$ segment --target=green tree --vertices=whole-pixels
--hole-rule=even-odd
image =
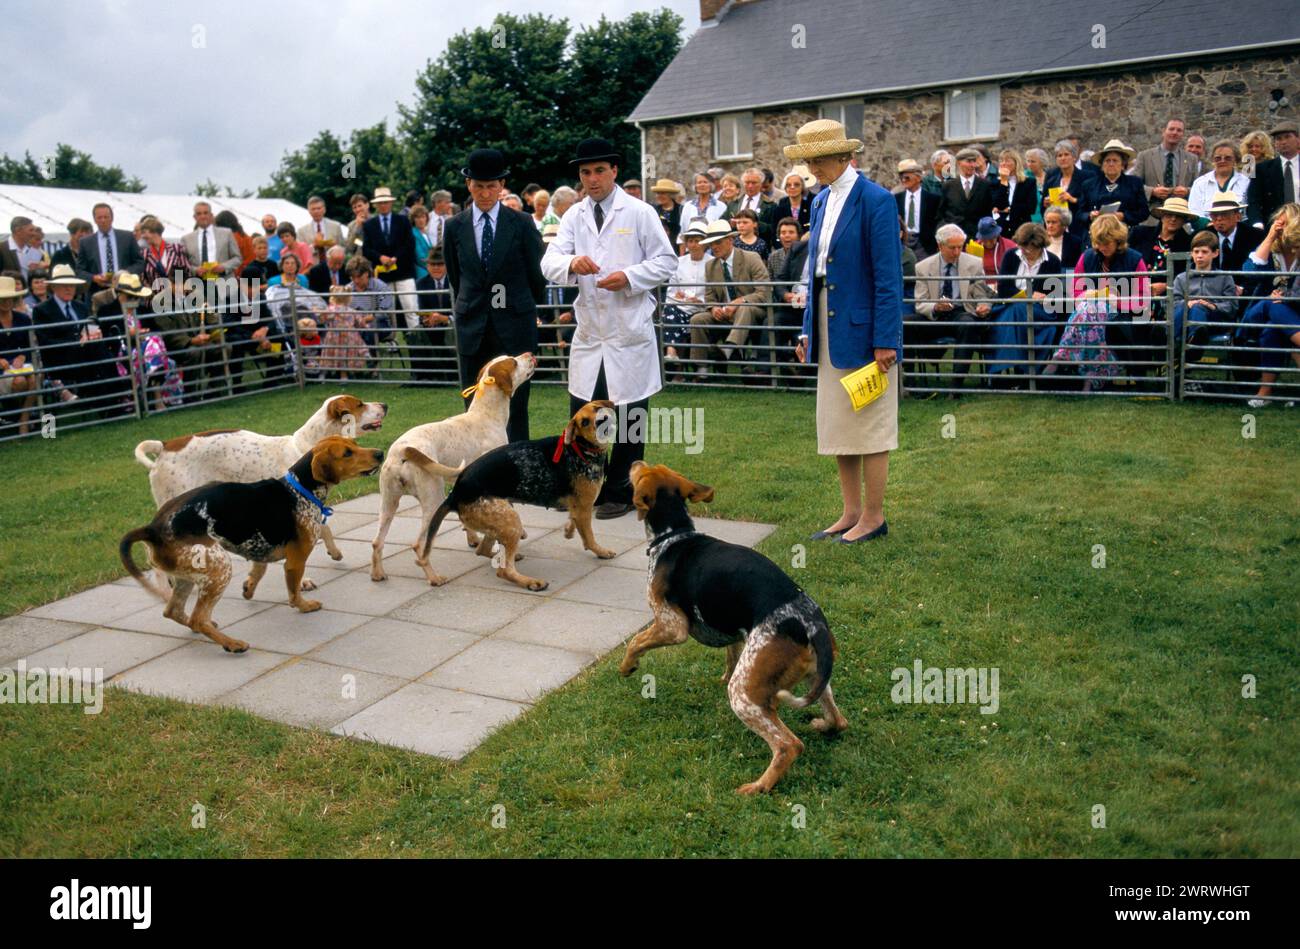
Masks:
[[[10,158],[7,154],[0,154],[0,181],[12,184],[65,188],[78,188],[140,193],[147,187],[137,176],[128,177],[120,166],[104,166],[95,162],[90,155],[60,142],[52,155],[35,158],[27,151],[21,159]]]
[[[229,186],[222,186],[208,178],[204,182],[194,185],[193,193],[198,196],[212,198],[226,197],[233,198],[246,198],[254,196],[254,190],[248,190],[237,192]]]
[[[347,221],[352,217],[347,201],[353,193],[371,194],[376,186],[386,185],[399,195],[408,176],[402,147],[389,132],[384,121],[369,128],[354,130],[348,140],[342,141],[330,131],[323,131],[303,148],[285,154],[269,185],[258,192],[260,197],[279,197],[304,206],[311,195],[318,195],[325,200],[329,217]]]

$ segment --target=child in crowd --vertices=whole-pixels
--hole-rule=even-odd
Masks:
[[[769,253],[769,245],[765,240],[758,236],[758,218],[756,213],[749,209],[742,209],[732,216],[733,227],[740,233],[734,242],[734,246],[741,249],[758,253],[765,263]]]
[[[1218,272],[1211,272],[1219,251],[1219,235],[1213,231],[1205,230],[1193,235],[1190,251],[1194,267],[1179,274],[1174,280],[1172,292],[1175,341],[1180,342],[1183,338],[1184,324],[1189,329],[1189,346],[1203,333],[1203,324],[1207,322],[1228,322],[1234,319],[1238,305],[1236,285],[1232,276]]]
[[[330,289],[329,304],[322,314],[327,327],[320,355],[320,368],[328,373],[337,372],[340,381],[349,381],[349,372],[357,372],[365,370],[369,357],[369,351],[358,329],[363,323],[363,317],[350,306],[351,293],[348,287],[334,284]]]
[[[310,381],[321,381],[323,374],[321,364],[322,340],[319,334],[317,321],[309,317],[303,317],[297,321],[298,329],[299,354],[303,361],[304,373],[305,378]]]

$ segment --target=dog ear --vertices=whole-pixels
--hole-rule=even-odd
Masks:
[[[615,408],[615,403],[610,400],[607,399],[603,400],[597,400],[591,403],[597,406],[611,409]]]
[[[714,497],[714,489],[710,486],[700,484],[692,482],[689,492],[686,496],[689,501],[697,503],[708,503],[713,501]]]
[[[576,422],[571,419],[564,429],[563,438],[563,442],[565,446],[572,444],[573,441],[576,435]]]
[[[332,438],[325,440],[319,444],[313,454],[311,468],[313,478],[321,483],[334,485],[340,483],[336,468],[336,462],[342,453],[342,447],[339,440]]]
[[[490,383],[494,381],[501,389],[508,398],[512,395],[513,387],[513,374],[517,365],[512,357],[495,362],[486,381]]]
[[[330,401],[328,412],[330,418],[341,422],[346,416],[356,414],[357,410],[361,408],[362,404],[359,399],[349,395],[341,395]]]
[[[637,520],[644,520],[648,511],[652,505],[652,497],[647,493],[638,490],[634,492],[633,502],[637,512]]]

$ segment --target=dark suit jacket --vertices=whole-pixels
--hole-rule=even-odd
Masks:
[[[89,322],[86,305],[75,298],[69,305],[77,322],[67,322],[60,302],[52,296],[33,310],[33,320],[43,368],[54,369],[78,363],[108,359],[116,354],[118,346],[116,337],[120,337],[122,323],[120,316],[115,320],[110,317],[99,324],[105,338],[93,343],[81,343],[79,338]],[[105,368],[101,366],[90,366],[71,371],[72,379],[102,375]]]
[[[308,285],[312,291],[323,295],[327,295],[332,284],[330,271],[327,263],[323,262],[312,267],[307,273]],[[341,267],[338,273],[338,280],[333,283],[340,285],[347,285],[351,279]]]
[[[114,262],[116,271],[128,271],[138,275],[143,272],[145,262],[138,245],[130,231],[115,228],[111,231],[114,239]],[[97,231],[83,237],[80,242],[77,263],[78,276],[90,282],[92,276],[102,273],[104,269],[104,262],[100,260],[99,247],[99,235]]]
[[[778,203],[765,197],[760,197],[760,207],[757,213],[759,221],[758,235],[770,244],[774,243],[774,234],[775,224],[778,219],[776,213]],[[744,195],[727,204],[728,218],[733,219],[735,214],[740,210]]]
[[[416,282],[418,302],[417,306],[420,313],[441,312],[450,313],[452,309],[452,301],[449,277],[444,276],[442,282],[442,288],[438,288],[433,277],[427,275]]]
[[[1067,231],[1062,238],[1061,259],[1063,267],[1071,269],[1075,266],[1084,249],[1083,239]]]
[[[381,255],[395,257],[397,269],[378,276],[390,285],[400,280],[415,280],[415,240],[411,224],[408,217],[394,213],[390,217],[388,239],[384,238],[380,217],[374,214],[365,223],[362,230],[363,244],[362,254],[377,268]]]
[[[999,224],[1003,229],[1003,236],[1012,239],[1017,228],[1028,221],[1038,209],[1037,182],[1032,176],[1028,176],[1022,181],[1017,182],[1014,195],[1008,201],[1009,186],[1002,185],[1000,181],[995,184],[994,205],[998,208],[1010,208],[1007,212],[998,215]]]
[[[1121,173],[1114,191],[1106,191],[1108,180],[1103,176],[1098,176],[1090,180],[1084,191],[1084,198],[1078,207],[1084,212],[1076,217],[1087,217],[1084,223],[1088,226],[1103,206],[1117,202],[1121,205],[1120,210],[1124,223],[1130,228],[1146,222],[1150,212],[1143,183],[1137,176]]]
[[[1244,270],[1244,265],[1248,256],[1262,242],[1265,232],[1252,227],[1244,220],[1238,223],[1231,247],[1227,252],[1221,253],[1219,258],[1213,265],[1214,270],[1237,271]],[[1246,278],[1234,277],[1235,282],[1241,283]]]
[[[7,239],[0,240],[0,271],[12,271],[17,272],[21,270],[21,266],[16,254],[9,248]],[[51,265],[53,267],[53,258]]]
[[[941,224],[954,223],[962,228],[968,239],[974,239],[980,218],[992,215],[994,204],[994,185],[985,177],[976,175],[973,180],[971,191],[969,198],[965,195],[960,177],[948,180],[944,184],[942,201],[939,214]]]
[[[534,351],[537,343],[536,305],[543,300],[546,280],[539,267],[545,246],[531,216],[499,206],[491,258],[485,271],[475,239],[473,213],[477,210],[471,202],[470,207],[448,220],[444,238],[447,274],[453,288],[458,352],[468,355],[477,352],[489,323],[508,353]],[[503,307],[492,306],[498,285],[504,288]]]
[[[1068,205],[1071,215],[1071,223],[1068,229],[1069,233],[1082,240],[1087,231],[1087,227],[1082,215],[1084,208],[1083,200],[1086,187],[1093,177],[1091,173],[1076,169],[1066,193],[1077,199],[1076,203]],[[1048,170],[1045,177],[1042,194],[1042,204],[1044,211],[1049,205],[1050,192],[1052,188],[1059,188],[1061,184],[1060,168],[1055,167]]]
[[[1159,273],[1164,272],[1163,266],[1159,272],[1155,270],[1156,251],[1155,246],[1161,230],[1160,225],[1141,225],[1130,230],[1129,239],[1129,247],[1139,252],[1152,273],[1153,281],[1165,281]],[[1176,232],[1170,243],[1170,250],[1175,253],[1185,253],[1190,251],[1191,235],[1183,228]],[[1174,261],[1174,271],[1175,276],[1187,268],[1188,261]]]
[[[935,233],[939,225],[941,199],[923,188],[918,190],[920,195],[918,240],[927,254],[937,253],[937,244]],[[905,228],[906,217],[905,190],[894,194],[900,219],[904,222],[901,227]]]
[[[806,193],[801,202],[797,219],[799,223],[801,237],[808,232],[810,220],[812,200],[812,195]],[[776,204],[773,214],[772,222],[774,231],[774,237],[779,240],[779,235],[775,235],[775,229],[782,219],[788,217],[796,217],[792,211],[789,198],[785,195]]]
[[[1249,187],[1246,199],[1248,207],[1247,216],[1248,223],[1261,223],[1267,227],[1269,217],[1283,202],[1283,179],[1281,159],[1276,157],[1256,163],[1256,174]],[[1300,182],[1296,182],[1297,188],[1300,188]]]
[[[1030,297],[1035,293],[1042,292],[1051,295],[1064,296],[1067,282],[1062,278],[1064,271],[1061,260],[1049,250],[1043,250],[1044,258],[1037,275],[1031,281]],[[1003,257],[999,270],[1000,278],[1015,277],[1021,264],[1020,249],[1016,248],[1007,252]],[[1019,291],[1015,279],[998,279],[997,296],[1003,299],[1013,297]],[[1059,279],[1050,280],[1054,277]]]

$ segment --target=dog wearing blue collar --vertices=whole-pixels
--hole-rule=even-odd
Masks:
[[[145,588],[167,602],[163,615],[212,639],[229,652],[245,652],[249,644],[223,635],[211,615],[232,574],[230,553],[236,554],[254,563],[243,586],[244,598],[251,598],[269,563],[283,560],[290,604],[304,613],[319,610],[321,603],[301,597],[304,567],[331,512],[324,502],[330,488],[345,480],[375,473],[385,457],[382,450],[363,448],[350,438],[331,436],[320,441],[282,476],[249,483],[217,482],[191,490],[163,504],[149,524],[126,533],[119,545],[119,555],[128,572]],[[134,561],[131,550],[137,541],[146,544],[151,564],[170,579],[171,590],[161,588]],[[187,615],[185,608],[191,591],[199,594],[193,610]]]

